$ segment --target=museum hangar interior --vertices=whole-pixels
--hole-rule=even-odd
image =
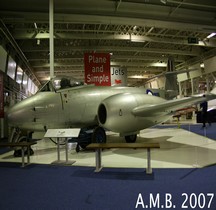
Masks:
[[[206,203],[188,203],[189,207],[203,207],[216,208],[215,194],[216,158],[215,100],[209,101],[206,125],[203,124],[202,102],[214,98],[216,78],[216,2],[212,0],[203,1],[187,0],[105,0],[71,1],[67,0],[23,1],[8,0],[0,3],[0,144],[0,169],[4,182],[0,195],[3,201],[0,208],[5,209],[60,209],[132,209],[136,207],[160,209],[171,206],[155,202],[147,204],[137,203],[139,193],[149,197],[154,191],[164,195],[169,192],[175,197],[172,208],[181,209],[184,197],[182,193],[186,192],[189,197],[195,193],[198,200],[204,196]],[[98,173],[94,173],[95,161],[95,150],[87,150],[85,146],[93,141],[97,124],[104,125],[106,134],[99,130],[98,142],[105,143],[99,137],[106,138],[106,144],[131,142],[135,141],[139,144],[157,144],[161,148],[151,148],[150,164],[148,154],[144,148],[123,148],[104,149],[101,154],[103,169]],[[84,134],[84,145],[79,138],[54,138],[45,138],[46,132],[53,129],[58,130],[79,127]],[[31,148],[30,166],[20,167],[23,160],[20,149],[14,144],[25,141],[36,142]],[[105,122],[112,110],[105,109],[111,104],[119,107],[118,116],[123,118],[126,109],[128,116],[123,121],[113,120],[107,128]],[[66,157],[71,167],[51,164],[57,159]],[[160,102],[149,102],[148,106],[141,103],[149,98],[162,97]],[[154,173],[144,174],[149,163]],[[176,108],[171,100],[176,100],[183,105]],[[167,119],[157,115],[162,112],[170,115]],[[136,105],[131,108],[130,99],[135,101]],[[124,98],[129,92],[132,98]],[[91,115],[95,123],[89,123]],[[191,100],[190,103],[181,103],[185,100]],[[54,94],[61,98],[56,100]],[[137,129],[136,135],[132,127]],[[20,155],[14,155],[17,150]],[[136,116],[132,118],[131,113]],[[159,109],[151,108],[155,106]]]

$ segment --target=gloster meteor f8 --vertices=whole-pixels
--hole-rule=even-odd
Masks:
[[[94,141],[104,142],[106,139],[106,135],[104,130],[108,130],[119,133],[124,136],[127,142],[134,142],[136,139],[136,135],[141,130],[156,125],[169,119],[177,109],[207,100],[215,98],[215,95],[187,97],[182,99],[168,100],[155,96],[146,94],[144,88],[120,87],[99,87],[86,85],[71,87],[71,83],[66,79],[61,79],[61,87],[57,90],[54,86],[54,81],[50,81],[45,84],[38,93],[18,103],[8,110],[8,118],[10,126],[31,132],[32,131],[45,131],[52,128],[58,129],[63,128],[81,128],[85,129],[90,128],[94,130],[93,135]]]

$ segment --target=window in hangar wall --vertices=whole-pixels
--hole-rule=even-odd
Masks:
[[[10,55],[9,57],[7,67],[7,75],[14,80],[15,78],[16,64],[16,63]]]
[[[33,82],[32,81],[29,77],[28,80],[28,89],[27,87],[28,94],[28,96],[30,92],[31,94],[32,84]]]
[[[38,88],[34,83],[28,76],[20,66],[18,66],[14,59],[9,55],[7,60],[7,52],[2,48],[4,47],[0,46],[0,59],[2,66],[6,66],[3,68],[2,69],[4,73],[5,68],[6,70],[6,74],[13,80],[21,86],[25,95],[28,96],[37,92]],[[4,60],[3,58],[4,56]]]
[[[33,94],[34,94],[38,91],[38,87],[32,82],[32,84],[31,91],[29,91]]]
[[[35,94],[37,91],[37,87],[34,83],[24,72],[21,67],[18,66],[16,74],[16,82],[19,84],[23,84],[23,89],[24,87],[25,93],[29,96],[31,94]]]
[[[5,72],[6,64],[7,57],[7,53],[1,45],[0,47],[0,70],[4,72]]]
[[[37,87],[31,79],[29,77],[28,82],[28,92],[31,94],[35,94],[37,91],[38,90]]]
[[[18,66],[16,74],[16,81],[18,84],[22,84],[23,76],[23,70]]]
[[[23,88],[25,91],[25,93],[27,93],[28,83],[28,77],[26,73],[24,73],[23,77],[23,81],[22,85],[23,83]]]

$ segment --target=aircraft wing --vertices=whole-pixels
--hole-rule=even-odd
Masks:
[[[195,104],[202,103],[203,101],[215,99],[216,97],[216,95],[210,94],[212,95],[206,95],[205,97],[201,96],[197,96],[187,97],[179,99],[170,100],[159,104],[147,105],[140,106],[133,109],[132,112],[135,116],[146,117],[150,116],[148,117],[156,116],[159,114],[164,114],[164,115],[168,114],[172,114],[177,110],[181,108],[189,106]]]

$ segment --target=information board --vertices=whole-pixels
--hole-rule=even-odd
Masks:
[[[94,84],[97,86],[109,86],[111,85],[110,66],[110,54],[108,53],[85,53],[84,56],[85,75],[85,83],[90,84]]]
[[[127,69],[124,67],[111,67],[111,85],[114,86],[127,86]]]

